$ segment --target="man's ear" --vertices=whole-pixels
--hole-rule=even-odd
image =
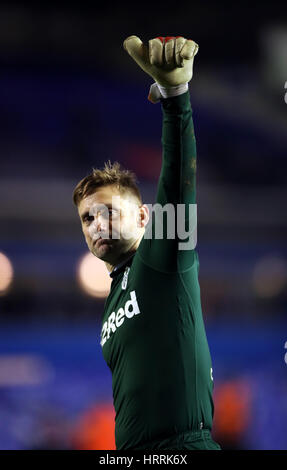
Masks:
[[[138,220],[138,226],[141,228],[145,227],[148,223],[149,219],[149,209],[147,205],[146,204],[142,204],[139,209]]]

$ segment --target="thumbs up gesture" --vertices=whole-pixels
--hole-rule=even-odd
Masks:
[[[187,39],[180,36],[159,37],[149,40],[148,46],[143,43],[139,37],[133,35],[126,38],[123,44],[124,48],[140,67],[160,85],[164,87],[173,87],[190,81],[193,74],[193,63],[194,57],[198,51],[199,47],[193,40]]]

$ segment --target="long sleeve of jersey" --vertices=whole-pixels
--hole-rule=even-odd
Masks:
[[[139,248],[141,260],[154,269],[164,272],[182,272],[190,268],[197,257],[191,238],[196,239],[196,144],[189,91],[178,96],[161,100],[163,117],[162,138],[162,166],[158,184],[155,208],[158,204],[162,208],[161,215],[157,215],[156,209],[151,212],[152,220]],[[150,232],[150,238],[145,236]],[[186,233],[186,239],[181,237]]]

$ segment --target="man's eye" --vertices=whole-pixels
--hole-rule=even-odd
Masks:
[[[94,216],[92,216],[88,215],[84,217],[84,222],[90,222],[94,220]]]
[[[116,217],[119,213],[120,212],[114,209],[109,209],[109,215],[113,217]]]

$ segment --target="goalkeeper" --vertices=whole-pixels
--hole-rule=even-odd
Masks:
[[[173,238],[167,236],[168,226],[166,219],[162,223],[163,237],[154,236],[157,219],[149,225],[151,232],[147,238],[148,224],[151,219],[148,206],[143,204],[134,174],[121,168],[119,164],[107,162],[103,169],[97,169],[80,181],[74,190],[73,199],[78,209],[83,231],[88,247],[93,254],[104,261],[112,279],[111,289],[106,301],[102,319],[101,344],[104,357],[112,373],[113,400],[116,414],[115,421],[115,437],[117,450],[168,450],[205,449],[216,450],[221,448],[212,438],[211,433],[214,407],[212,398],[213,384],[212,367],[202,314],[198,277],[199,261],[194,242],[183,247],[178,235]],[[163,151],[162,167],[159,179],[156,202],[162,207],[168,205],[174,208],[175,216],[180,220],[179,207],[184,207],[184,226],[190,226],[191,218],[189,208],[195,206],[196,148],[188,83],[192,79],[194,57],[198,50],[197,43],[182,37],[160,37],[151,39],[146,46],[137,36],[130,36],[124,42],[124,48],[142,70],[155,80],[150,89],[149,100],[153,103],[161,102],[163,117],[162,141]]]

